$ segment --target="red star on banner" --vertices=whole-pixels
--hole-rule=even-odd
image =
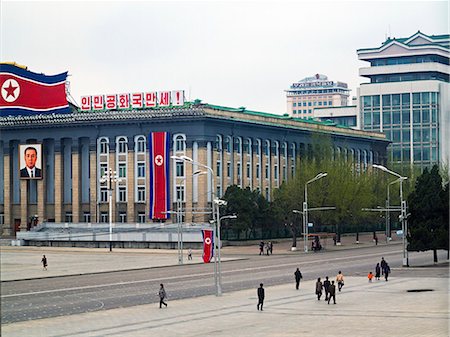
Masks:
[[[11,81],[9,84],[9,87],[5,87],[4,90],[6,90],[7,94],[5,98],[6,100],[9,96],[13,96],[11,97],[15,98],[14,91],[19,87],[15,87],[11,84],[13,83]]]

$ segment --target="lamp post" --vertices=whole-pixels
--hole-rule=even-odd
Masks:
[[[105,171],[103,176],[100,179],[100,183],[107,183],[107,189],[109,193],[109,247],[110,253],[112,250],[112,199],[113,187],[113,183],[120,182],[121,180],[117,174],[115,170],[114,172],[110,167],[109,169]]]
[[[304,250],[306,254],[308,251],[308,197],[307,188],[308,184],[327,176],[327,173],[319,173],[312,179],[306,182],[305,187],[305,198],[303,204],[303,218],[304,232],[303,230],[304,236]]]
[[[227,202],[223,200],[219,199],[214,199],[218,201],[216,202],[217,208],[217,226],[218,248],[218,278],[217,291],[216,295],[221,297],[222,293],[222,285],[221,266],[221,244],[220,227],[221,221],[225,219],[236,219],[238,215],[227,215],[220,217],[219,206],[228,204],[227,203]]]
[[[391,239],[390,232],[391,234],[390,225],[390,185],[391,185],[400,181],[400,178],[397,179],[391,182],[387,185],[387,191],[386,210],[386,243],[390,243],[389,242]]]
[[[408,256],[407,249],[407,237],[406,239],[407,231],[407,205],[405,200],[403,200],[403,181],[409,178],[402,176],[401,175],[388,169],[384,166],[375,164],[373,167],[381,170],[397,177],[400,182],[400,190],[401,212],[400,219],[402,224],[403,240],[403,266],[409,266]]]
[[[212,168],[208,166],[201,163],[195,161],[191,158],[187,156],[183,155],[179,156],[174,155],[170,157],[173,158],[172,159],[185,162],[205,168],[209,172],[211,179],[211,193],[210,197],[211,201],[212,217],[212,221],[209,222],[213,225],[214,237],[214,241],[216,242],[220,240],[216,240],[217,236],[217,232],[218,212],[216,216],[216,209],[214,195],[214,190],[215,186],[214,181],[214,172]],[[216,252],[214,250],[214,278],[216,290],[216,296],[221,296],[221,291],[220,286],[218,280],[218,261]],[[217,252],[220,254],[220,245]],[[220,232],[219,235],[220,238]]]

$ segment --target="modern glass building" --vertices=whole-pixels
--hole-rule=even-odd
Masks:
[[[429,36],[419,31],[408,38],[394,39],[388,39],[379,47],[367,49],[361,49],[357,51],[359,59],[370,63],[370,67],[360,68],[360,75],[370,79],[370,83],[362,84],[358,90],[358,126],[364,130],[377,131],[383,132],[392,142],[389,148],[389,160],[394,163],[412,163],[422,168],[438,163],[449,163],[450,126],[449,87],[449,47],[450,35],[437,35]]]

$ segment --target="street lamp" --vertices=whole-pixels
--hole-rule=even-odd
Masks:
[[[387,191],[386,210],[386,243],[390,243],[389,242],[391,239],[390,232],[391,234],[390,223],[390,211],[391,213],[390,206],[390,185],[394,184],[400,181],[401,179],[399,178],[391,182],[387,185]]]
[[[217,231],[216,227],[218,220],[218,212],[216,217],[215,201],[220,199],[214,199],[214,190],[215,186],[214,181],[214,172],[212,168],[208,166],[193,160],[193,159],[185,155],[176,156],[175,154],[170,157],[175,160],[186,162],[190,163],[190,164],[199,166],[203,168],[207,169],[210,174],[211,180],[211,195],[210,195],[212,214],[212,221],[209,221],[213,227],[214,235],[214,241],[216,242],[220,240],[216,240],[217,236]],[[214,250],[214,275],[216,291],[216,296],[221,296],[221,291],[218,281],[217,253]],[[201,171],[196,171],[196,173],[201,174]],[[220,254],[220,247],[219,245],[218,253]],[[220,232],[219,235],[220,238]]]
[[[105,170],[104,174],[100,179],[100,183],[107,183],[107,189],[109,193],[109,246],[111,252],[112,250],[112,199],[113,187],[113,183],[120,182],[121,180],[117,174],[115,170],[114,172],[110,167],[108,170]]]
[[[397,177],[400,182],[400,194],[401,208],[401,212],[400,219],[402,224],[403,240],[403,266],[409,266],[407,247],[407,237],[406,239],[407,231],[407,206],[406,201],[403,200],[403,184],[402,184],[404,180],[409,179],[401,175],[386,168],[385,166],[374,164],[373,167],[393,175]]]
[[[215,199],[215,202],[217,206],[217,226],[218,248],[218,282],[216,288],[216,295],[221,297],[222,293],[222,285],[221,264],[221,246],[220,225],[222,220],[227,219],[236,219],[238,215],[227,215],[220,217],[219,207],[227,204],[227,202],[223,200],[219,199]]]
[[[303,218],[304,232],[303,230],[304,236],[304,250],[306,254],[308,251],[308,197],[307,188],[308,184],[325,177],[327,176],[327,173],[319,173],[312,179],[306,182],[305,187],[305,198],[303,204]]]

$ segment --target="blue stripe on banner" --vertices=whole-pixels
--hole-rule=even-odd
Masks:
[[[150,133],[149,136],[149,161],[150,159],[149,166],[150,170],[149,179],[150,179],[149,184],[149,194],[150,192],[149,199],[149,208],[150,206],[149,214],[149,218],[153,220],[153,207],[152,209],[153,203],[153,197],[154,199],[153,190],[153,144],[152,133]]]
[[[47,110],[40,111],[38,110],[33,110],[24,108],[20,108],[16,107],[14,108],[0,107],[0,116],[30,116],[35,115],[46,114],[46,115],[54,113],[55,114],[65,114],[73,112],[68,104],[66,107]]]
[[[170,146],[170,133],[166,131],[165,135],[166,139],[165,154],[166,176],[166,210],[168,211],[171,209],[170,204],[171,206],[170,197]],[[168,213],[167,216],[168,220],[170,217],[170,213]]]
[[[61,82],[66,80],[67,76],[67,72],[55,75],[46,75],[32,72],[16,66],[8,64],[0,64],[0,73],[8,73],[19,76],[39,82],[49,84],[53,84]]]

